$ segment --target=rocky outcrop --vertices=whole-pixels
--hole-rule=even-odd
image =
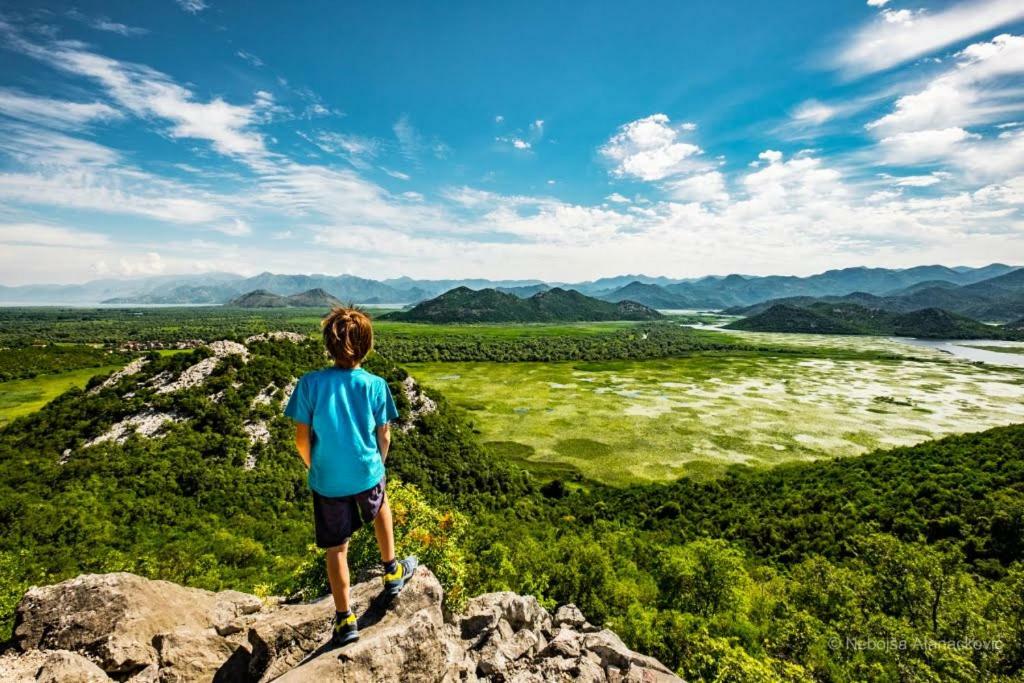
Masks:
[[[549,614],[534,598],[504,592],[473,597],[462,614],[446,615],[442,607],[442,588],[432,573],[422,566],[399,596],[389,601],[377,580],[355,585],[351,593],[354,611],[359,615],[361,639],[341,649],[329,646],[333,604],[329,598],[305,604],[287,604],[231,591],[215,593],[125,574],[87,575],[56,585],[28,590],[17,609],[13,651],[0,656],[0,681],[130,681],[134,683],[201,681],[229,682],[372,681],[503,681],[520,683],[548,681],[634,681],[667,682],[680,680],[658,661],[628,649],[614,633],[591,626],[577,608],[569,605]]]
[[[425,394],[421,387],[412,376],[407,376],[402,383],[402,390],[411,407],[410,413],[400,426],[401,431],[407,432],[413,429],[418,419],[422,416],[436,411],[437,405],[435,401]]]

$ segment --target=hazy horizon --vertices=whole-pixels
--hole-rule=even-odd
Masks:
[[[952,265],[937,263],[919,264],[902,268],[889,268],[867,265],[817,271],[804,275],[778,272],[761,275],[752,273],[708,273],[697,275],[654,274],[642,272],[624,272],[607,274],[581,280],[546,279],[538,277],[511,277],[507,278],[463,277],[456,276],[433,278],[420,278],[404,275],[378,278],[352,273],[297,272],[282,272],[262,271],[251,273],[237,273],[222,271],[187,272],[98,277],[73,282],[37,282],[17,284],[0,283],[0,287],[65,286],[85,285],[94,282],[114,281],[119,282],[140,282],[159,279],[183,279],[207,276],[229,276],[233,278],[246,279],[265,274],[286,277],[341,277],[346,276],[382,282],[406,279],[414,281],[459,281],[482,280],[496,283],[527,282],[568,285],[612,279],[635,278],[674,280],[695,280],[712,277],[725,277],[735,275],[752,278],[767,277],[811,277],[835,270],[863,269],[898,270],[910,270],[918,268],[939,267],[954,270],[964,269],[977,270],[993,266],[1022,267],[1016,265],[995,261],[974,266],[960,264]]]

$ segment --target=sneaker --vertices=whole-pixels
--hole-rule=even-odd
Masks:
[[[345,619],[336,613],[333,630],[332,641],[333,645],[338,646],[342,646],[355,641],[359,638],[357,619],[354,614],[350,614]]]
[[[399,562],[394,573],[388,574],[386,573],[383,577],[385,593],[391,596],[396,596],[412,576],[418,565],[418,559],[414,556],[410,556]]]

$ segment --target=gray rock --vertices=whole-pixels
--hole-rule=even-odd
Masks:
[[[378,578],[352,586],[351,602],[360,620],[360,640],[340,649],[329,645],[334,608],[330,598],[304,604],[265,603],[253,596],[232,591],[214,593],[126,574],[86,575],[57,585],[30,589],[17,607],[15,641],[20,651],[0,655],[0,680],[7,681],[174,683],[187,681],[330,682],[345,681],[471,682],[481,680],[505,683],[576,682],[668,683],[680,680],[655,659],[631,651],[612,631],[594,629],[575,606],[562,606],[553,619],[536,599],[506,592],[483,595],[470,600],[465,613],[444,617],[441,585],[430,571],[422,566],[397,598],[387,599]]]
[[[587,620],[579,608],[574,604],[570,603],[559,607],[556,611],[552,622],[557,626],[566,626],[578,630],[582,627],[587,624]]]
[[[363,613],[360,640],[340,649],[331,649],[315,655],[276,680],[282,683],[297,683],[307,681],[402,681],[412,683],[444,680],[449,663],[446,659],[445,634],[441,604],[443,590],[433,574],[421,568],[390,605],[381,591],[382,583],[371,582],[377,589],[370,605]]]
[[[14,637],[20,650],[69,650],[90,656],[107,673],[131,674],[157,663],[157,653],[152,644],[155,636],[185,628],[202,629],[213,628],[239,616],[259,609],[262,605],[257,597],[232,591],[219,593],[183,587],[166,581],[152,581],[126,572],[97,575],[85,575],[55,585],[29,589],[16,609]]]
[[[159,634],[154,639],[154,646],[158,655],[159,679],[161,683],[186,683],[190,681],[211,680],[230,659],[241,646],[244,658],[248,664],[249,653],[248,649],[217,634],[216,630],[197,631],[189,629],[182,629],[168,634]]]

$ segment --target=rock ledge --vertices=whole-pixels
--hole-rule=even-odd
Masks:
[[[464,613],[444,617],[441,586],[429,570],[422,566],[399,596],[388,602],[376,580],[352,587],[353,608],[360,617],[361,640],[340,649],[328,646],[334,607],[329,597],[312,603],[289,605],[233,591],[214,593],[123,573],[84,575],[56,585],[29,589],[17,607],[14,647],[0,657],[0,681],[33,681],[165,683],[191,681],[241,682],[354,681],[491,681],[523,683],[547,681],[636,681],[663,683],[681,680],[658,661],[630,650],[612,631],[593,628],[574,605],[561,606],[552,617],[534,598],[505,592],[482,595],[470,600]]]

